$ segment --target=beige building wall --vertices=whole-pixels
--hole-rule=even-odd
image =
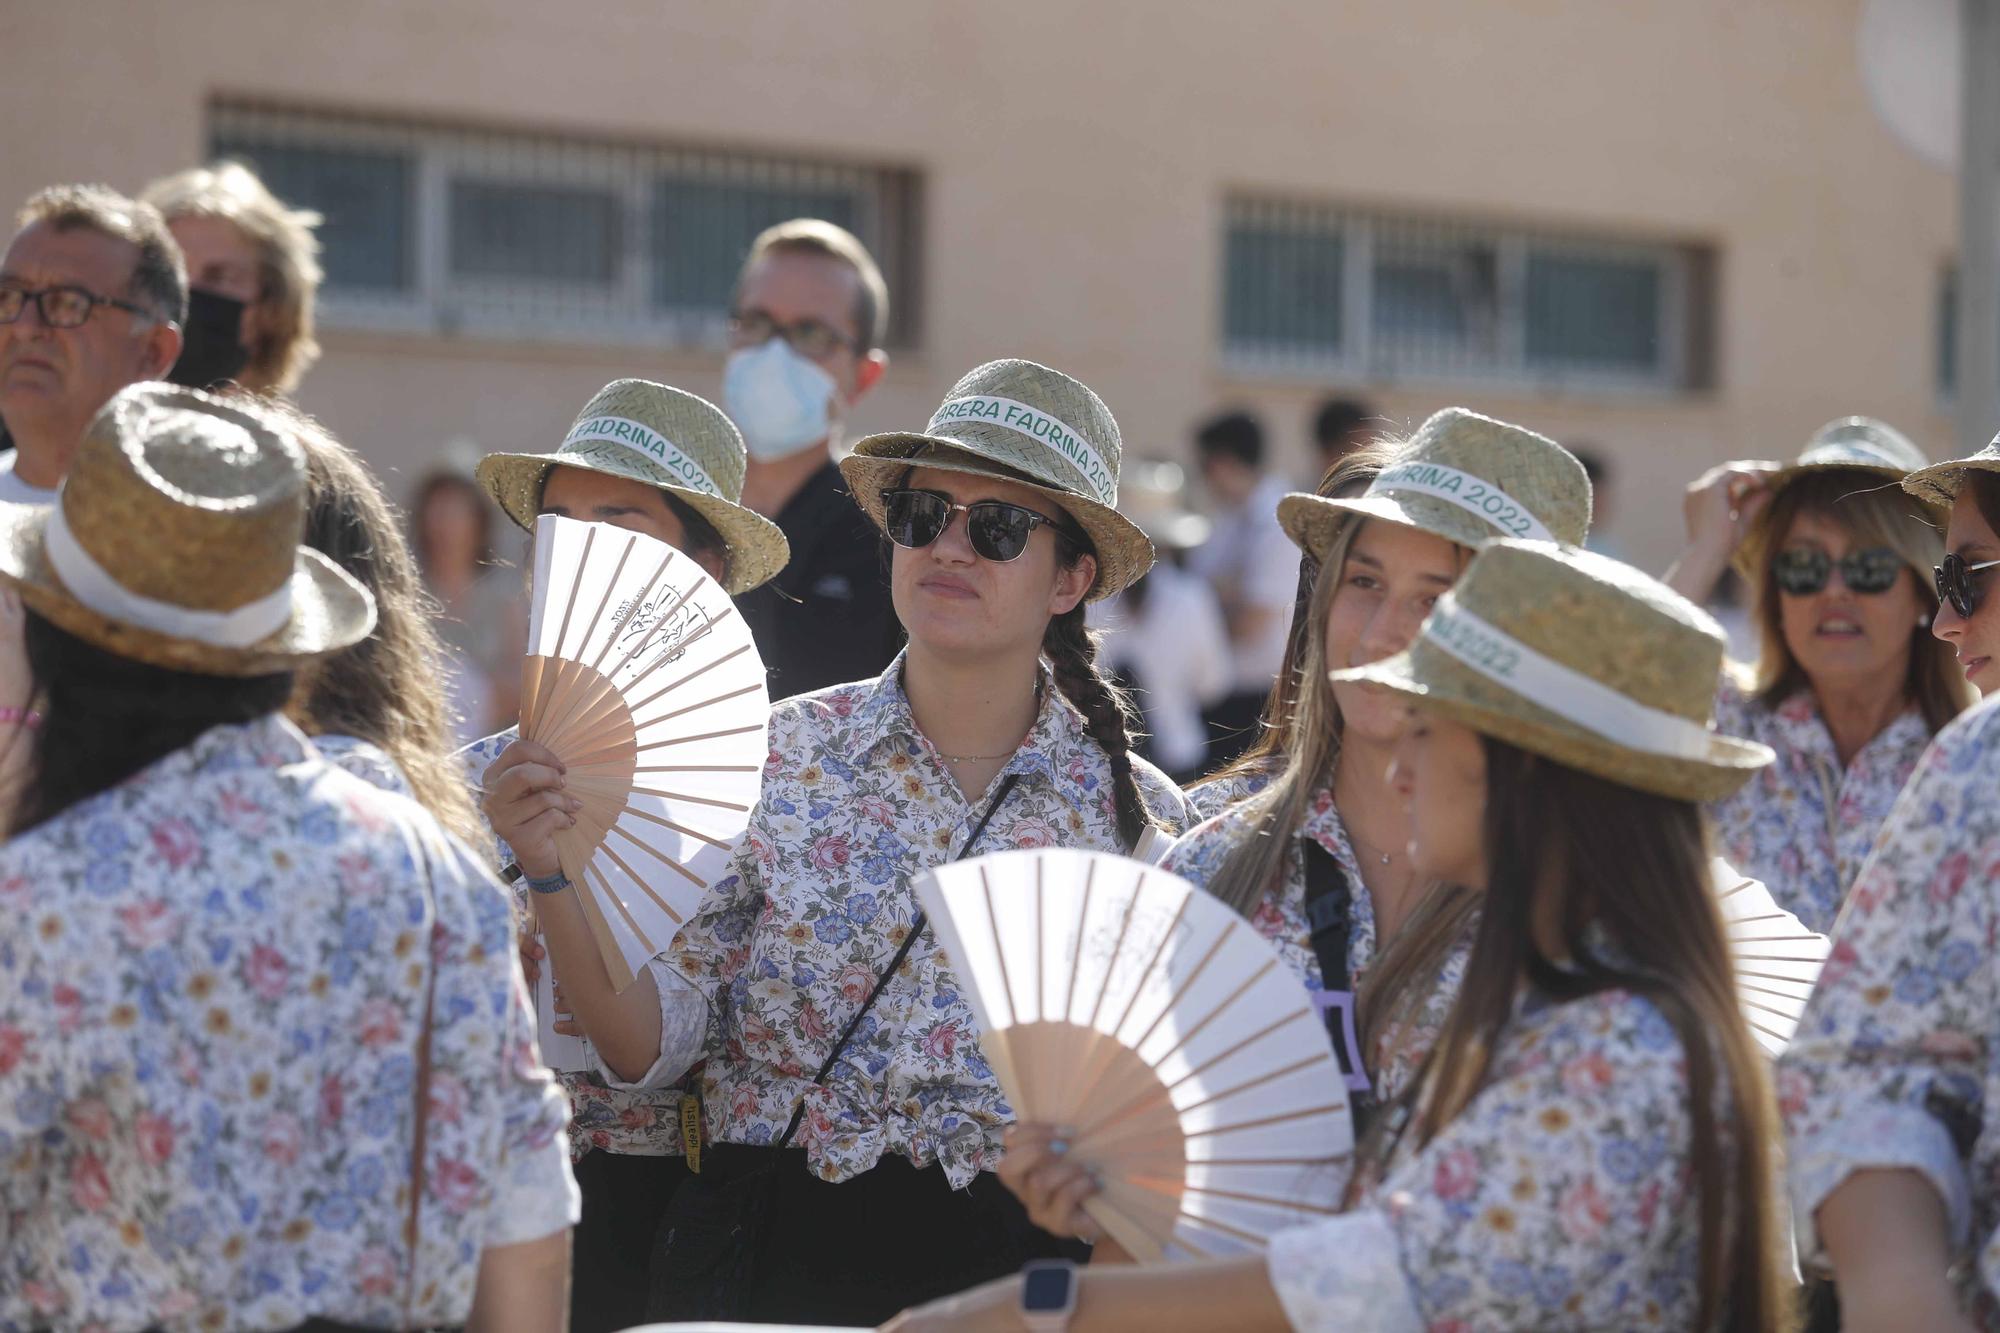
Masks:
[[[1858,0],[1514,0],[1175,3],[1168,0],[715,0],[597,0],[560,6],[513,0],[69,0],[53,5],[0,0],[0,45],[12,56],[0,92],[0,195],[10,201],[56,179],[97,178],[128,188],[202,155],[210,98],[245,97],[313,108],[855,158],[916,168],[925,182],[922,338],[856,415],[857,430],[921,422],[957,373],[993,355],[1028,355],[1079,375],[1111,403],[1133,453],[1181,455],[1190,424],[1215,407],[1242,403],[1262,411],[1293,473],[1304,472],[1306,417],[1329,383],[1231,375],[1220,354],[1223,199],[1234,189],[1709,245],[1719,257],[1713,387],[1643,398],[1515,391],[1444,382],[1354,385],[1402,420],[1454,401],[1608,449],[1623,468],[1615,529],[1635,558],[1657,568],[1679,541],[1679,488],[1699,467],[1731,455],[1791,453],[1821,421],[1851,411],[1884,416],[1942,457],[1951,436],[1936,390],[1937,281],[1954,243],[1953,181],[1894,142],[1865,99],[1856,48]],[[488,449],[551,446],[577,407],[606,378],[637,373],[716,395],[718,358],[640,348],[368,334],[333,328],[301,399],[383,468],[397,491],[456,436]]]

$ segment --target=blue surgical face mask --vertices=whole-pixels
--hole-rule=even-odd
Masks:
[[[742,432],[749,457],[766,462],[787,456],[826,439],[831,431],[831,406],[839,387],[830,373],[797,352],[781,337],[773,337],[760,345],[732,352],[725,365],[722,393],[724,410]]]

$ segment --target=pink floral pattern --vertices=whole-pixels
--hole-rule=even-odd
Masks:
[[[575,1220],[575,1193],[559,1143],[564,1108],[537,1057],[504,894],[420,808],[322,763],[298,732],[278,718],[213,730],[129,780],[0,847],[0,909],[14,925],[0,945],[0,1156],[0,1328],[286,1328],[314,1314],[365,1325],[400,1326],[407,1255],[402,1233],[411,1147],[414,1042],[421,1023],[427,939],[437,971],[432,1076],[457,1109],[432,1119],[415,1316],[426,1325],[464,1320],[480,1249],[545,1236]],[[420,888],[419,848],[429,866],[435,916]]]
[[[1810,689],[1801,690],[1773,708],[1753,701],[1726,675],[1716,700],[1716,726],[1721,733],[1767,744],[1776,752],[1776,762],[1761,769],[1738,792],[1708,806],[1717,851],[1746,877],[1763,880],[1779,903],[1817,933],[1830,932],[1844,896],[1931,736],[1920,711],[1910,707],[1864,747],[1844,770]]]
[[[960,852],[990,797],[966,798],[953,783],[938,752],[916,727],[902,688],[900,656],[881,677],[785,701],[773,711],[763,794],[732,874],[717,883],[664,958],[708,997],[714,1018],[702,1080],[709,1136],[713,1141],[760,1144],[778,1139],[803,1095],[807,1112],[795,1141],[823,1180],[847,1180],[894,1152],[922,1167],[938,1161],[958,1187],[998,1162],[1001,1129],[1014,1118],[979,1047],[976,1024],[946,959],[926,935],[880,997],[822,1088],[808,1086],[836,1037],[908,931],[917,911],[911,879]],[[979,840],[979,853],[1046,844],[1119,851],[1108,760],[1045,674],[1044,702],[1030,735],[1001,772],[1020,779]],[[1183,794],[1158,769],[1134,760],[1143,797],[1156,819],[1178,831],[1189,815]]]
[[[1278,1234],[1269,1250],[1269,1273],[1295,1329],[1313,1333],[1359,1330],[1444,1331],[1691,1329],[1698,1310],[1699,1201],[1688,1164],[1692,1134],[1684,1056],[1675,1030],[1650,1002],[1626,992],[1607,992],[1562,1005],[1528,997],[1504,1032],[1484,1085],[1457,1119],[1421,1149],[1407,1136],[1372,1177],[1357,1208],[1345,1215]]]
[[[2000,1002],[2000,803],[2000,705],[1989,699],[1942,730],[1889,816],[1876,849],[1858,875],[1835,935],[1834,948],[1793,1042],[1778,1062],[1778,1096],[1788,1135],[1788,1173],[1802,1252],[1811,1260],[1819,1249],[1811,1224],[1816,1208],[1854,1171],[1869,1168],[1916,1170],[1932,1182],[1947,1205],[1969,1306],[1985,1329],[2000,1330],[2000,1069],[1994,1034]]]

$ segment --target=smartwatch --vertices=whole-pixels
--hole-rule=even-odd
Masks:
[[[1036,1260],[1028,1263],[1023,1269],[1021,1312],[1024,1327],[1032,1333],[1065,1333],[1075,1312],[1077,1300],[1076,1264],[1066,1260]]]

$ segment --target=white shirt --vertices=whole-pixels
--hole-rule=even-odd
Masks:
[[[1240,507],[1216,515],[1210,540],[1190,555],[1190,569],[1209,580],[1223,606],[1269,611],[1262,629],[1251,637],[1232,641],[1235,692],[1267,692],[1281,667],[1296,587],[1300,554],[1277,522],[1276,507],[1287,490],[1281,478],[1267,475]]]
[[[1090,606],[1087,615],[1090,625],[1107,633],[1099,657],[1106,667],[1129,673],[1142,692],[1139,701],[1153,739],[1153,760],[1170,773],[1183,773],[1202,766],[1208,747],[1201,711],[1230,693],[1234,680],[1234,667],[1224,622],[1214,594],[1204,581],[1164,561],[1147,573],[1144,610],[1135,610],[1126,592]]]
[[[18,457],[18,452],[10,451],[0,456],[0,503],[51,505],[58,498],[56,489],[33,486],[21,480],[16,474],[15,467]]]

